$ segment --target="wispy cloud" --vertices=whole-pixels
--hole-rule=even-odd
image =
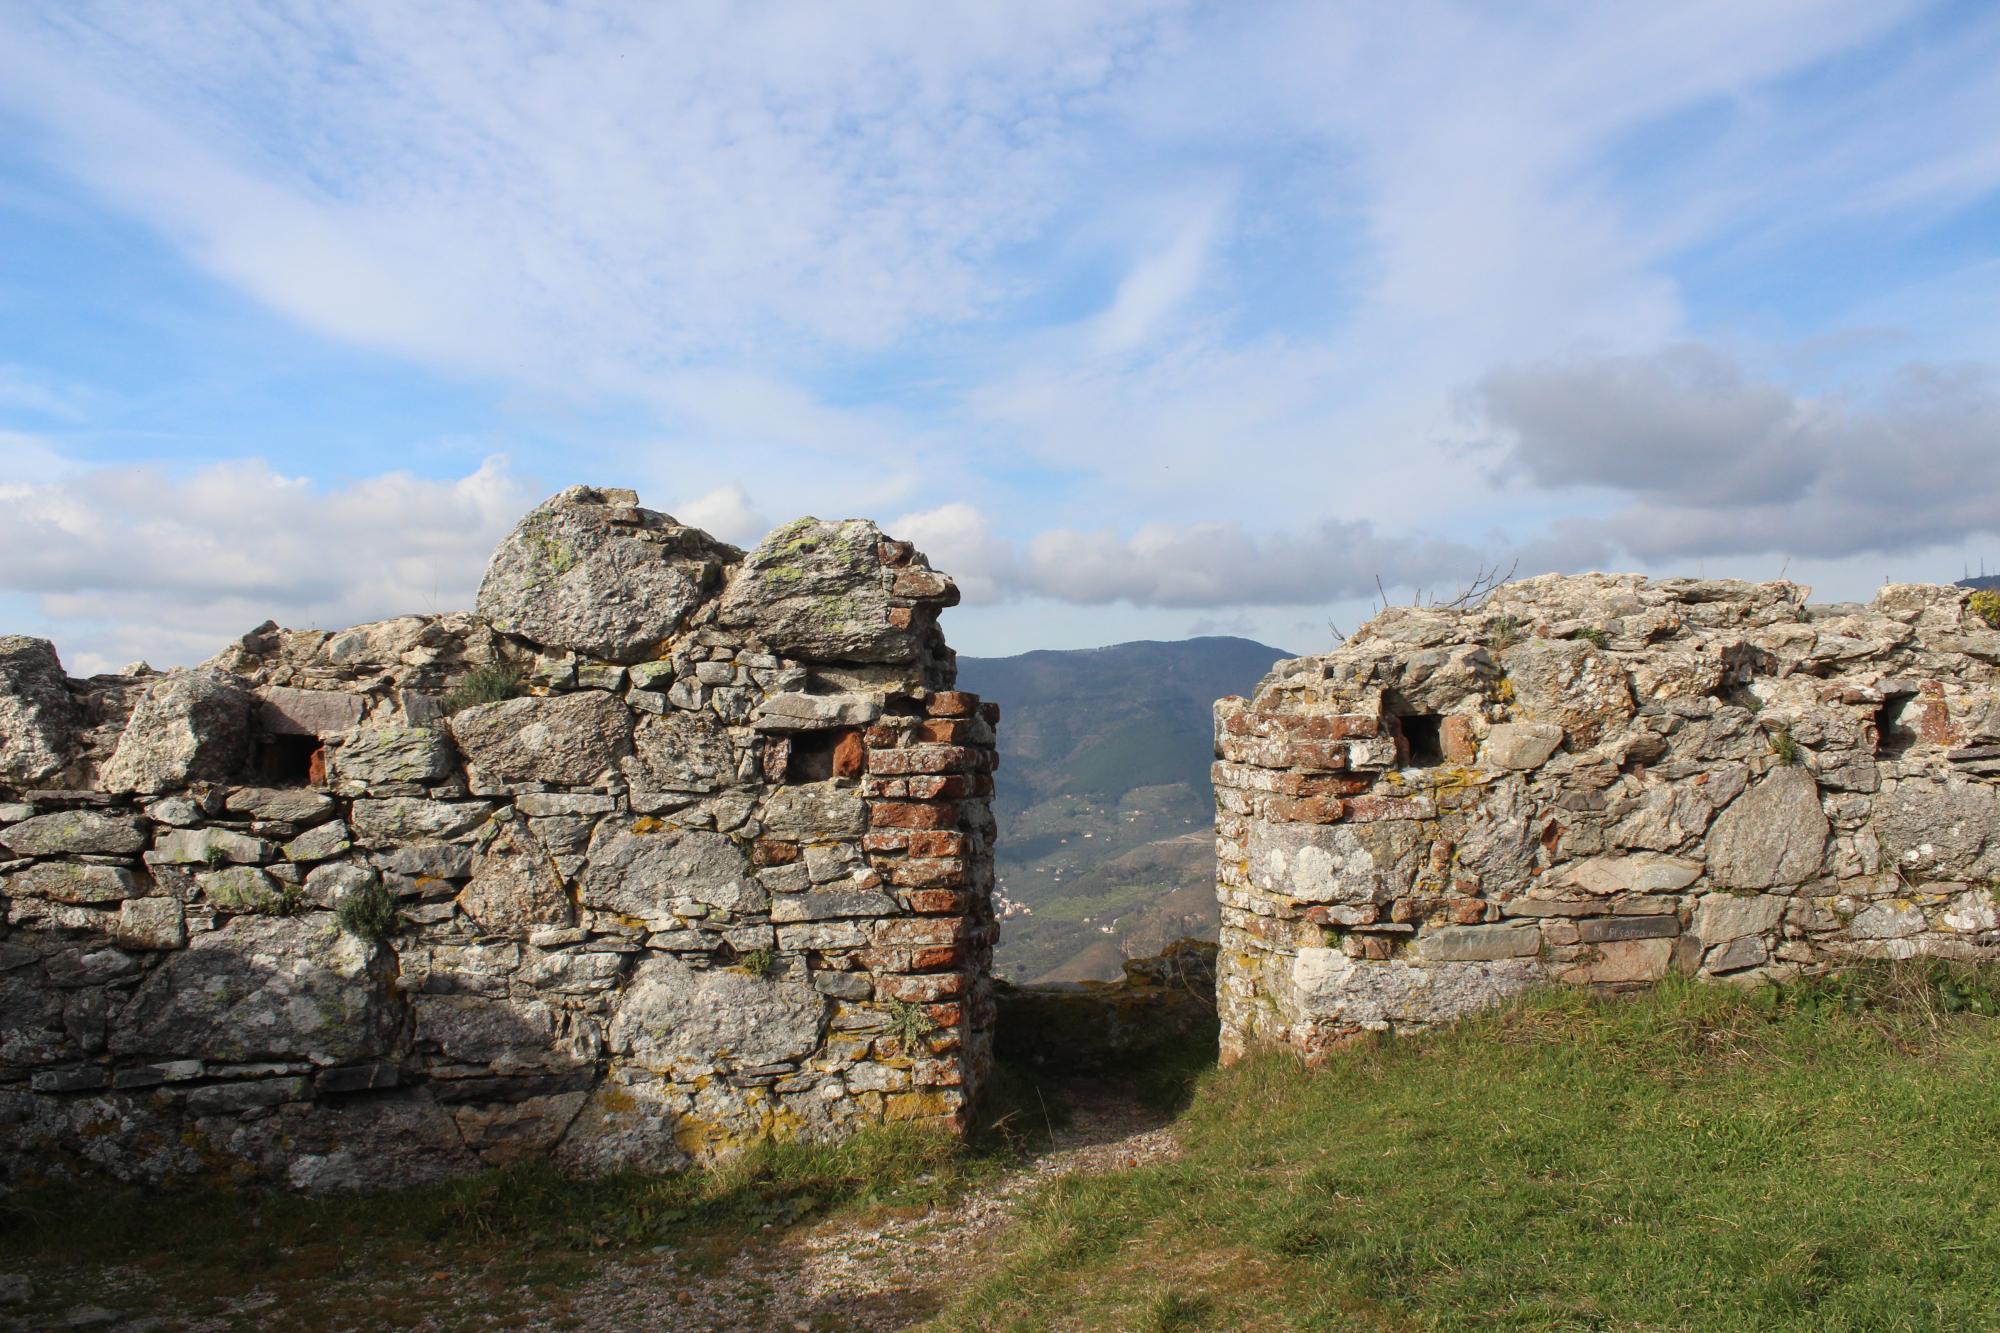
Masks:
[[[155,231],[193,267],[301,327],[515,403],[548,403],[548,443],[522,447],[523,470],[622,484],[743,542],[771,515],[888,513],[960,578],[975,609],[1031,600],[1146,607],[1182,626],[1186,609],[1366,598],[1374,583],[1449,583],[1504,543],[1532,564],[1729,559],[1790,526],[1828,560],[1995,531],[1975,456],[1990,435],[1992,386],[1977,369],[1895,373],[1887,357],[2000,358],[1988,311],[2000,274],[1976,213],[1997,191],[2000,13],[1895,0],[1506,8],[1432,0],[1366,10],[1294,0],[1245,8],[1162,0],[639,6],[450,0],[428,5],[91,0],[0,15],[0,103],[24,153]],[[161,486],[189,505],[236,489],[330,539],[339,497],[377,482],[329,484],[334,464],[287,447],[283,421],[234,453],[269,461],[165,473],[67,472],[81,459],[147,462],[144,443],[82,448],[103,386],[26,341],[0,345],[0,419],[12,526],[38,525],[0,581],[77,616],[145,616],[143,587],[196,604],[377,609],[414,590],[396,561],[443,562],[464,589],[471,554],[353,515],[380,550],[343,568],[295,558],[286,531],[254,524],[203,533],[140,498]],[[1866,324],[1882,331],[1877,349],[1843,364],[1848,391],[1773,373],[1770,350]],[[405,479],[428,505],[473,505],[480,535],[526,495],[500,472],[462,496],[471,478]],[[119,573],[88,522],[118,522],[181,573]],[[1470,393],[1490,449],[1468,454],[1457,409]],[[269,568],[232,564],[222,543],[278,545]],[[364,589],[342,601],[328,568]]]

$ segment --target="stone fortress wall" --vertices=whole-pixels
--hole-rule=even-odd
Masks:
[[[1331,653],[1279,663],[1251,697],[1216,705],[1220,1008],[1225,1059],[1261,1044],[1289,1045],[1312,1057],[1363,1032],[1420,1030],[1549,980],[1623,990],[1677,973],[1741,982],[1859,957],[2000,957],[2000,635],[1959,588],[1892,584],[1869,605],[1810,606],[1798,585],[1587,575],[1539,577],[1501,586],[1476,609],[1389,608]]]
[[[255,1178],[316,1190],[401,1184],[532,1155],[580,1168],[672,1168],[770,1137],[827,1138],[885,1120],[961,1128],[990,1058],[992,708],[952,689],[955,667],[935,620],[958,593],[919,553],[862,522],[796,521],[747,554],[639,505],[633,492],[573,487],[531,512],[492,557],[474,614],[409,616],[334,633],[259,628],[200,669],[67,679],[47,641],[0,637],[0,1180],[16,1182],[95,1171],[126,1179]]]

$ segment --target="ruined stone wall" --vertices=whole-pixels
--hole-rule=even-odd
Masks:
[[[129,1179],[252,1177],[318,1189],[400,1184],[536,1154],[579,1168],[672,1168],[768,1137],[829,1138],[883,1120],[961,1127],[991,1053],[991,787],[997,710],[953,689],[954,660],[935,624],[957,590],[910,548],[861,521],[791,523],[747,555],[614,492],[574,487],[532,512],[492,557],[474,614],[410,616],[333,633],[262,627],[198,670],[68,679],[46,641],[0,637],[0,1168],[9,1182],[94,1170]]]
[[[1962,960],[2000,957],[2000,793],[2000,636],[1956,587],[1889,586],[1869,605],[1809,606],[1797,585],[1548,575],[1503,586],[1476,610],[1390,608],[1330,654],[1279,663],[1252,697],[1217,704],[1218,891],[1222,916],[1219,993],[1225,1057],[1257,1044],[1289,1044],[1311,1056],[1364,1031],[1423,1029],[1549,980],[1620,990],[1679,973],[1733,980],[1780,978],[1845,959],[1929,954]]]

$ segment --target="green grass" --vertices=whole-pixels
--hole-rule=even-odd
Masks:
[[[526,673],[521,665],[509,661],[474,666],[440,701],[443,713],[452,715],[474,706],[501,701],[525,695],[528,686]]]
[[[2000,1032],[1978,1012],[1995,994],[1991,976],[1944,968],[1861,973],[1777,992],[1676,984],[1634,1001],[1597,1001],[1573,992],[1541,996],[1428,1039],[1375,1043],[1337,1054],[1316,1074],[1275,1053],[1206,1076],[1177,1130],[1186,1154],[1168,1164],[1055,1182],[1032,1202],[997,1269],[939,1318],[942,1327],[989,1329],[1593,1328],[1815,1329],[1995,1327],[2000,1315]]]

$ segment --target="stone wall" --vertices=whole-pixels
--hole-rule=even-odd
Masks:
[[[492,557],[474,614],[410,616],[333,633],[261,627],[198,670],[68,679],[45,641],[0,637],[0,1167],[10,1182],[95,1170],[125,1179],[257,1178],[317,1189],[398,1184],[538,1154],[578,1168],[672,1168],[769,1137],[827,1138],[883,1120],[961,1128],[991,1054],[991,788],[997,710],[953,689],[954,660],[935,623],[957,591],[916,552],[865,523],[799,520],[746,555],[616,492],[574,487],[529,514]]]
[[[1279,663],[1254,695],[1217,704],[1218,891],[1222,917],[1219,992],[1225,1058],[1256,1044],[1288,1044],[1312,1056],[1361,1032],[1417,1030],[1550,980],[1621,990],[1677,973],[1739,981],[1779,977],[1857,957],[1988,959],[2000,954],[1994,883],[2000,870],[2000,636],[1956,587],[1887,586],[1870,605],[1809,606],[1797,585],[1590,576],[1536,578],[1502,586],[1478,609],[1390,608],[1330,654]]]

